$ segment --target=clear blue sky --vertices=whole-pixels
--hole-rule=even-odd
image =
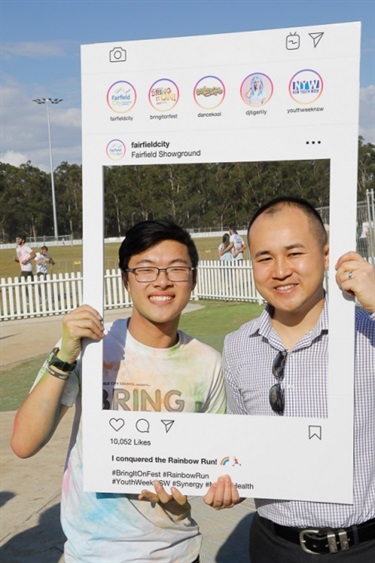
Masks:
[[[0,0],[1,80],[1,132],[0,160],[15,165],[31,160],[33,165],[49,170],[48,140],[45,108],[32,102],[33,97],[63,97],[63,103],[50,108],[54,166],[65,160],[71,163],[81,163],[80,128],[80,45],[82,44],[246,31],[357,21],[362,21],[360,132],[367,142],[375,143],[375,0],[261,0],[188,0],[145,0],[23,0]]]

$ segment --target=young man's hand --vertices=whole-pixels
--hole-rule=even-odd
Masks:
[[[58,357],[64,361],[71,363],[75,361],[81,352],[82,345],[81,341],[83,337],[95,341],[99,341],[103,338],[104,332],[103,321],[101,316],[95,309],[88,305],[82,305],[73,311],[65,315],[63,319],[63,332],[60,351],[58,353]]]
[[[169,515],[172,519],[178,521],[184,519],[191,510],[191,506],[187,499],[187,497],[180,492],[177,488],[171,486],[171,494],[167,493],[159,481],[155,480],[154,483],[155,492],[144,490],[139,494],[138,499],[148,501],[152,503],[158,503]]]

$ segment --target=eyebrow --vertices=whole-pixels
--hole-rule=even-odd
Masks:
[[[295,249],[305,249],[305,245],[304,245],[301,243],[294,243],[284,247],[284,250],[287,251]],[[269,255],[273,253],[269,250],[265,249],[257,252],[256,253],[253,258],[257,258],[264,255]]]
[[[182,258],[176,258],[169,262],[168,267],[175,264],[180,264],[184,265],[189,266],[189,262],[186,260]],[[137,261],[135,265],[136,266],[143,265],[141,264],[156,266],[156,265],[155,261],[148,259],[142,259],[138,261]]]

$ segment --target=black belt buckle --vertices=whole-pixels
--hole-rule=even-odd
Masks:
[[[317,555],[324,553],[335,553],[339,552],[338,545],[340,545],[340,551],[345,551],[349,550],[349,543],[347,534],[344,529],[340,529],[336,532],[333,530],[328,530],[324,531],[317,529],[304,529],[299,534],[299,542],[302,550],[306,553]],[[306,542],[308,538],[312,543],[314,540],[314,535],[316,540],[325,540],[325,550],[319,549],[319,546],[310,545],[307,548]],[[312,549],[316,547],[315,551]]]

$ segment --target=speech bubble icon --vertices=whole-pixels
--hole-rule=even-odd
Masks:
[[[149,431],[149,422],[145,419],[138,419],[136,423],[136,428],[139,432],[144,433],[148,433]]]
[[[110,426],[117,432],[118,431],[122,428],[125,424],[124,420],[122,419],[111,418],[109,421]]]

